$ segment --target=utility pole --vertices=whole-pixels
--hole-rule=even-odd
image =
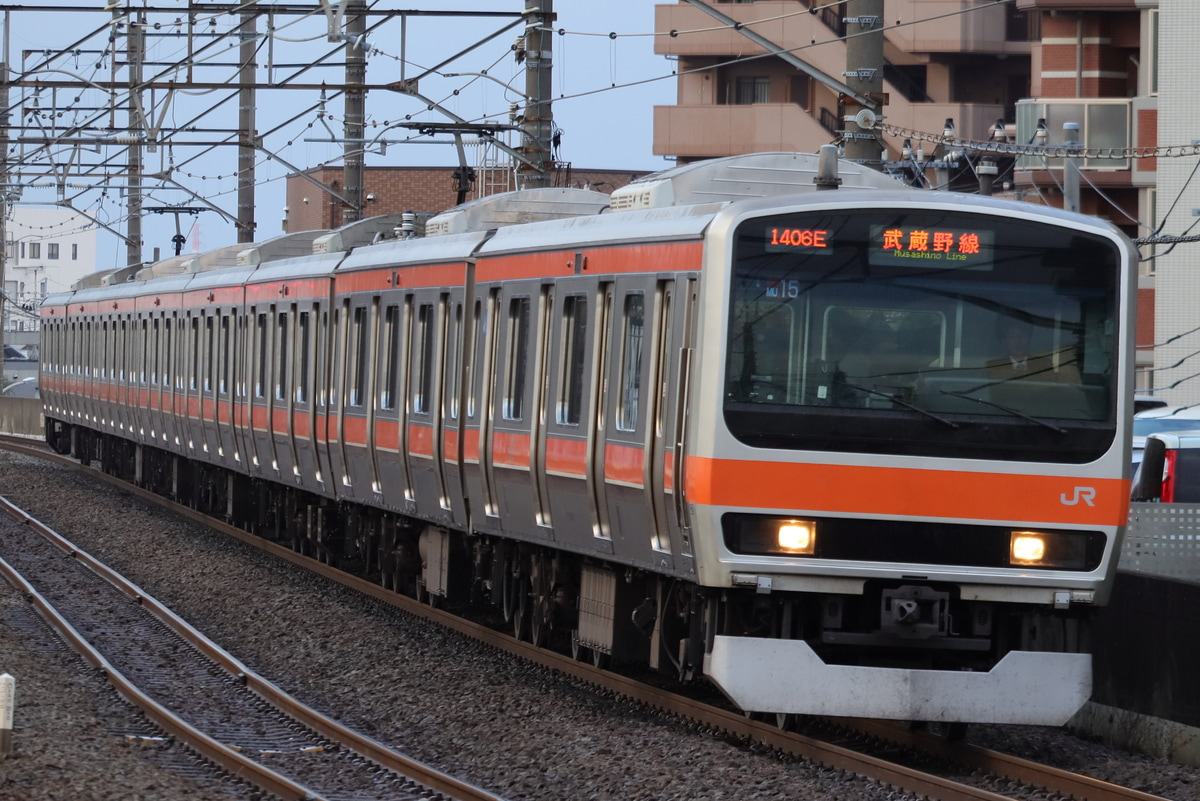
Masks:
[[[255,54],[257,46],[256,25],[258,14],[254,3],[248,3],[242,13],[242,20],[239,30],[240,40],[239,63],[239,125],[237,215],[236,233],[238,243],[252,243],[255,238],[255,166],[257,137],[256,120],[256,92],[255,87],[257,66]],[[181,243],[176,241],[177,254]]]
[[[1079,122],[1065,122],[1063,126],[1064,134],[1064,141],[1067,148],[1067,154],[1064,159],[1063,191],[1064,199],[1064,209],[1068,211],[1080,212],[1080,178],[1078,154],[1079,140]]]
[[[550,143],[553,120],[551,105],[552,89],[552,63],[553,23],[556,18],[553,12],[553,0],[526,0],[526,26],[524,36],[524,58],[526,70],[526,104],[521,124],[522,143],[519,149],[533,164],[532,168],[522,162],[518,166],[518,188],[536,188],[549,186],[552,166]]]
[[[881,109],[887,104],[883,94],[883,24],[884,0],[848,0],[845,4],[847,37],[846,42],[847,70],[845,74],[846,85],[860,95],[879,100]],[[847,97],[844,102],[845,143],[844,156],[848,160],[877,168],[881,165],[881,144],[873,128],[882,115],[861,105]]]
[[[127,117],[129,130],[127,192],[126,204],[128,217],[127,228],[127,266],[142,264],[142,230],[141,226],[143,174],[142,134],[146,131],[143,124],[141,95],[142,91],[146,14],[139,11],[127,21],[128,80],[130,96],[129,108]],[[114,8],[114,18],[119,20],[121,12]]]
[[[345,104],[343,189],[348,202],[343,211],[343,225],[361,220],[364,202],[365,120],[366,29],[368,19],[361,12],[365,11],[365,3],[361,0],[351,0],[346,27]]]
[[[2,46],[3,50],[0,66],[0,355],[5,341],[5,312],[8,300],[6,286],[6,269],[8,261],[8,247],[7,220],[9,205],[9,127],[10,123],[9,104],[9,57],[11,13],[6,10],[3,16],[4,37]]]

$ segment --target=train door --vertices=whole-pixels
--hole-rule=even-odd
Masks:
[[[334,422],[331,416],[330,399],[335,380],[332,348],[334,339],[331,310],[335,308],[331,300],[327,305],[315,304],[312,310],[311,323],[313,327],[313,356],[316,369],[311,386],[315,426],[317,482],[323,494],[330,496],[336,495],[338,486],[331,454],[332,446],[331,439],[335,433]]]
[[[247,422],[245,444],[246,448],[245,461],[249,474],[274,479],[275,475],[271,469],[273,462],[273,443],[271,439],[271,367],[274,305],[264,304],[251,307],[248,321],[249,351],[249,367],[247,401]]]
[[[84,408],[85,413],[84,420],[91,422],[98,419],[99,405],[97,400],[98,380],[98,357],[96,346],[97,337],[95,332],[96,318],[94,316],[81,319],[81,331],[83,335],[81,339],[81,384],[82,394],[85,399]]]
[[[384,503],[387,507],[410,513],[415,511],[404,444],[407,439],[405,425],[407,411],[409,350],[412,306],[410,297],[396,292],[384,294],[381,315],[381,331],[378,340],[376,371],[379,377],[375,394],[376,416],[375,432],[376,444],[374,451],[375,465]]]
[[[661,476],[664,450],[655,425],[662,398],[655,390],[660,385],[671,318],[672,281],[660,281],[653,277],[621,276],[604,295],[609,308],[603,375],[593,472],[602,489],[597,502],[605,504],[615,554],[639,563],[669,570],[673,558],[661,493],[655,491],[655,472]]]
[[[292,387],[292,412],[296,465],[300,482],[305,488],[318,493],[328,492],[327,486],[322,480],[326,474],[322,469],[322,454],[325,450],[323,419],[318,413],[317,394],[321,385],[318,364],[325,361],[318,358],[317,331],[321,310],[320,304],[301,303],[296,306],[294,330],[295,351]]]
[[[377,499],[379,486],[371,453],[375,439],[372,430],[374,414],[373,394],[375,346],[377,341],[378,297],[357,296],[350,299],[345,307],[346,334],[345,339],[344,377],[339,431],[340,453],[344,461],[344,482],[338,493],[361,500]]]
[[[462,411],[461,473],[471,515],[470,525],[473,530],[500,533],[501,525],[496,497],[491,451],[496,382],[494,378],[496,370],[497,346],[500,338],[499,311],[501,303],[500,288],[494,287],[477,293],[471,303],[469,355],[466,371],[465,407]]]
[[[451,522],[443,469],[443,437],[442,402],[444,358],[446,343],[448,294],[439,289],[417,291],[414,296],[409,372],[410,378],[406,452],[411,485],[419,515],[428,520]]]
[[[237,469],[243,472],[253,472],[252,393],[253,389],[251,385],[254,375],[254,365],[253,330],[255,314],[254,306],[246,306],[244,312],[233,317],[231,361],[233,404],[234,459]]]
[[[275,321],[275,348],[272,401],[273,405],[272,423],[274,455],[276,462],[276,473],[280,480],[293,485],[299,475],[295,444],[296,432],[293,385],[296,376],[295,367],[296,336],[294,326],[297,315],[295,303],[280,306],[277,310]]]
[[[137,440],[143,443],[149,441],[151,398],[151,383],[153,344],[153,327],[148,315],[140,312],[136,318],[138,348],[135,396],[136,402],[133,417],[134,432]]]
[[[164,428],[161,446],[174,450],[181,438],[180,433],[186,418],[185,398],[183,393],[181,355],[182,345],[186,338],[187,331],[183,320],[174,310],[164,316],[165,351],[166,361],[164,368]]]
[[[121,364],[119,370],[119,393],[118,400],[119,406],[120,428],[124,436],[133,437],[134,412],[136,408],[134,365],[136,364],[134,331],[135,325],[132,315],[126,314],[120,317]]]
[[[551,323],[545,415],[545,479],[556,541],[570,543],[586,551],[612,552],[607,505],[604,498],[603,457],[597,458],[597,445],[603,450],[603,428],[598,414],[607,350],[607,323],[612,301],[611,285],[594,278],[566,278],[556,284],[556,309]]]
[[[197,443],[197,448],[205,461],[216,461],[220,434],[219,435],[218,405],[216,393],[217,333],[217,311],[210,309],[205,309],[200,311],[200,357],[199,402],[200,438]]]
[[[343,299],[341,303],[333,308],[330,321],[329,374],[327,401],[327,419],[328,451],[330,474],[326,479],[334,493],[340,497],[352,492],[347,466],[347,457],[345,451],[345,431],[344,400],[347,389],[347,366],[350,337],[350,299]]]
[[[149,439],[154,446],[161,447],[163,441],[165,426],[166,393],[164,388],[166,364],[167,360],[165,342],[166,317],[160,313],[155,313],[151,321],[152,327],[152,364],[150,390],[151,397]]]
[[[236,398],[234,369],[237,316],[237,309],[231,308],[226,311],[217,310],[215,356],[216,362],[214,394],[216,426],[216,448],[214,454],[216,461],[230,467],[234,466],[234,456],[237,451],[237,443],[235,431],[236,415]]]
[[[654,359],[658,362],[655,406],[652,412],[654,426],[651,461],[653,497],[652,501],[659,524],[664,517],[677,572],[694,573],[693,548],[690,537],[690,526],[683,492],[687,426],[687,403],[693,366],[697,293],[697,279],[691,275],[665,282],[660,286],[662,310],[658,317],[658,339],[660,346],[654,351]],[[659,548],[664,549],[660,528]]]
[[[493,490],[503,530],[512,535],[544,540],[552,538],[550,511],[543,468],[545,455],[541,413],[544,407],[546,344],[553,297],[552,286],[529,282],[512,282],[501,288],[499,312],[495,322],[500,328],[496,352],[495,388],[492,411],[493,418],[488,447],[492,468]]]
[[[201,341],[200,312],[188,310],[181,319],[182,329],[186,334],[182,343],[183,357],[182,390],[183,400],[180,420],[181,442],[182,449],[191,459],[197,455],[197,448],[201,450],[204,436],[203,418],[201,417],[200,374],[200,345]]]
[[[441,423],[442,458],[439,464],[442,470],[443,508],[450,513],[455,528],[464,529],[469,525],[462,471],[462,427],[466,381],[465,371],[467,343],[470,329],[465,288],[456,288],[450,292],[442,373],[443,377],[439,418]]]

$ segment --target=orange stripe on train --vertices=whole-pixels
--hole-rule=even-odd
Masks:
[[[687,457],[684,478],[688,501],[703,505],[769,509],[794,509],[822,513],[998,520],[1027,519],[1049,524],[1124,525],[1127,519],[1128,480],[965,472],[941,470],[766,462]]]

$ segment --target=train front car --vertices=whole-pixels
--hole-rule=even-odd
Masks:
[[[855,716],[923,721],[1062,724],[1087,701],[1091,691],[1090,617],[1109,594],[1128,508],[1128,406],[1131,400],[1135,247],[1118,230],[1099,220],[1023,204],[939,193],[840,190],[814,193],[789,204],[752,200],[725,209],[709,227],[684,479],[701,586],[724,588],[710,636],[704,672],[747,711]]]

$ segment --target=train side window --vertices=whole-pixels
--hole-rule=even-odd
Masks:
[[[205,318],[205,374],[203,384],[203,390],[206,394],[212,391],[215,365],[215,334],[214,317],[206,314]]]
[[[311,367],[311,348],[310,337],[311,329],[309,312],[299,312],[297,319],[297,344],[299,351],[298,379],[295,390],[295,399],[297,403],[308,403],[308,379]]]
[[[586,296],[566,296],[563,306],[562,368],[556,416],[557,423],[567,425],[579,425],[583,403],[584,370],[586,361],[587,303]]]
[[[140,355],[139,382],[144,385],[146,383],[149,370],[148,360],[150,351],[148,332],[149,332],[149,321],[143,318],[140,322],[141,323],[140,348]]]
[[[153,320],[153,341],[151,357],[151,384],[157,389],[161,381],[162,355],[163,328],[164,322],[161,316],[156,316]]]
[[[157,368],[157,375],[160,386],[169,386],[169,381],[167,368],[171,343],[171,324],[168,318],[162,317],[161,322],[161,327],[158,345],[156,352]]]
[[[620,383],[617,405],[616,428],[622,431],[633,431],[637,430],[644,341],[644,296],[640,294],[630,294],[625,297],[622,332],[619,375]]]
[[[100,356],[99,363],[94,371],[97,377],[102,378],[107,378],[107,362],[109,347],[109,325],[106,319],[101,326]]]
[[[131,346],[130,340],[128,335],[129,325],[129,318],[127,317],[121,320],[120,331],[121,351],[120,370],[119,377],[122,382],[126,381],[127,368],[130,361],[130,355],[129,350]]]
[[[231,324],[229,315],[221,315],[221,332],[220,349],[221,353],[220,370],[218,378],[218,392],[223,395],[229,393],[229,372],[231,355],[230,351],[231,341]]]
[[[448,341],[446,357],[446,376],[444,382],[446,389],[446,397],[445,408],[450,419],[457,419],[459,415],[460,389],[462,366],[462,343],[463,307],[461,303],[455,303],[454,308],[454,318],[447,336]]]
[[[290,357],[289,344],[288,312],[280,312],[277,317],[277,334],[275,390],[275,400],[284,401],[288,399],[289,361]]]
[[[508,318],[508,331],[505,358],[506,377],[503,410],[503,417],[508,420],[523,420],[524,402],[529,345],[530,297],[512,298],[509,305]]]
[[[364,404],[367,375],[366,355],[367,347],[367,309],[363,307],[354,308],[352,331],[351,354],[350,363],[351,371],[348,405],[352,407],[360,407]]]
[[[257,368],[255,372],[254,397],[259,398],[265,398],[265,387],[267,380],[266,369],[268,352],[267,350],[268,328],[267,314],[259,313],[256,318],[255,336],[256,340],[257,362]]]
[[[380,402],[380,409],[391,410],[396,407],[397,392],[399,376],[397,351],[400,320],[400,308],[396,305],[391,305],[386,307],[384,315],[384,332],[383,341],[385,350],[382,355],[383,371],[383,380],[381,385]]]
[[[420,414],[430,414],[431,403],[435,342],[435,316],[433,304],[420,304],[417,314],[415,345],[414,351],[416,372],[414,385],[413,412]]]
[[[200,348],[201,342],[199,322],[199,318],[193,316],[191,319],[191,367],[189,376],[187,378],[188,387],[190,391],[196,391],[200,384]]]
[[[481,299],[477,299],[473,305],[473,324],[472,329],[476,340],[472,345],[473,356],[468,362],[469,375],[467,381],[468,392],[467,399],[467,417],[472,420],[476,415],[476,403],[478,364],[482,360],[479,350],[479,343],[488,341],[486,328],[487,320]]]

